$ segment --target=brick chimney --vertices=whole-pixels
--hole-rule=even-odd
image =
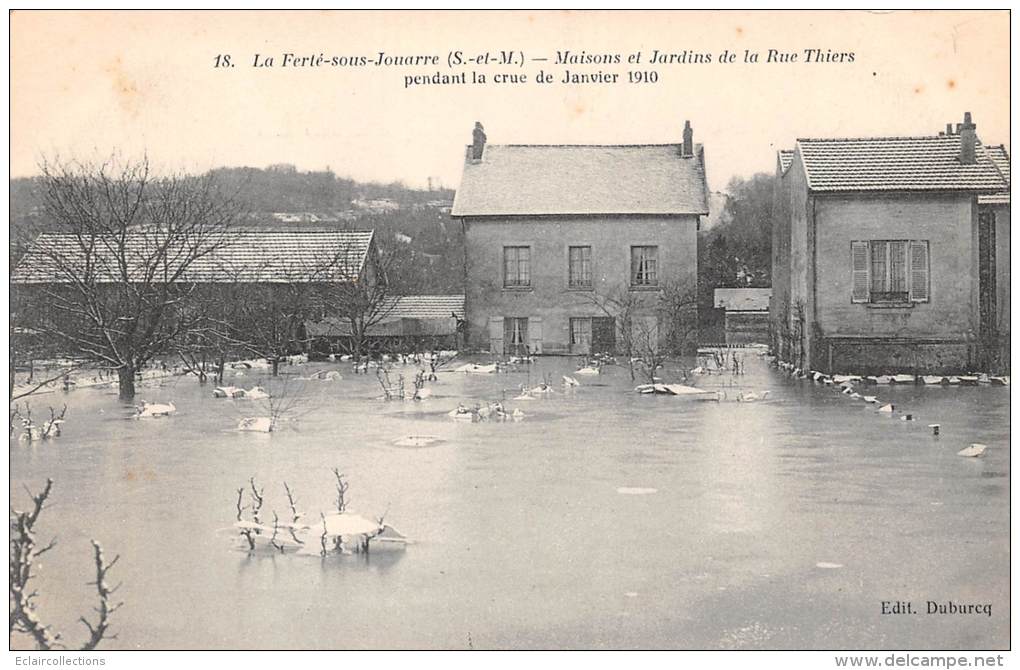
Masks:
[[[959,159],[962,164],[976,164],[976,146],[977,140],[976,129],[976,125],[972,123],[971,112],[965,112],[963,124],[959,125],[960,145],[960,154]]]
[[[683,132],[683,140],[681,156],[686,158],[693,157],[694,153],[693,136],[693,130],[689,120],[686,120]]]
[[[481,160],[483,154],[486,141],[486,135],[483,127],[480,122],[476,122],[473,131],[473,140],[471,148],[471,160]]]

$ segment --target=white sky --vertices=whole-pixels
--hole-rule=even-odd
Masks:
[[[90,158],[108,155],[115,149],[130,157],[146,150],[155,163],[170,169],[204,170],[211,167],[292,163],[303,169],[331,168],[340,176],[425,186],[428,176],[455,188],[474,120],[480,120],[492,143],[679,143],[684,120],[692,120],[696,141],[705,143],[711,188],[722,189],[730,177],[774,169],[774,149],[791,146],[797,136],[932,135],[970,110],[985,143],[1009,143],[1009,17],[1007,12],[673,12],[438,13],[434,12],[125,12],[93,13],[16,11],[11,26],[11,176],[33,175],[42,156]],[[448,51],[519,50],[527,57],[555,57],[555,50],[621,53],[686,50],[719,54],[722,50],[799,51],[810,47],[855,53],[854,64],[658,65],[658,84],[573,87],[550,85],[424,87],[404,90],[403,74],[443,72]],[[437,54],[442,64],[423,68],[256,69],[248,66],[255,53],[277,57],[287,51],[302,55]],[[552,60],[519,68],[484,67],[480,71],[536,74],[541,66],[559,79],[564,69],[594,72],[600,67],[558,66]],[[234,56],[235,69],[214,69],[212,59],[223,52]],[[626,73],[627,63],[602,69]]]

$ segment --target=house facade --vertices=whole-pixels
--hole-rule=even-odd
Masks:
[[[979,305],[1008,303],[1008,256],[998,256],[986,225],[981,226],[981,198],[1008,191],[1008,184],[990,152],[979,140],[968,113],[963,123],[934,136],[797,140],[794,150],[777,155],[777,181],[773,233],[773,296],[770,311],[773,346],[779,357],[798,366],[833,373],[912,372],[960,372],[989,364],[982,338],[1008,329],[1008,308],[1004,322]],[[1005,294],[997,293],[994,278],[1006,276]],[[1005,216],[998,217],[1008,241],[1008,203]],[[999,269],[987,264],[994,256]]]
[[[480,124],[475,128],[475,141],[467,149],[462,180],[451,213],[462,224],[465,243],[465,301],[468,347],[498,354],[586,354],[618,351],[623,320],[657,329],[656,299],[666,286],[695,286],[697,270],[697,233],[700,217],[708,213],[703,146],[693,143],[693,131],[687,123],[682,144],[642,145],[487,145]],[[622,319],[616,308],[625,302],[633,319]]]

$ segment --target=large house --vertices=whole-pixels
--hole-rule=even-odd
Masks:
[[[488,145],[480,123],[475,126],[474,141],[467,149],[461,182],[451,214],[462,223],[465,242],[465,304],[469,346],[494,353],[579,354],[617,351],[621,327],[607,303],[632,298],[647,306],[629,322],[655,322],[654,298],[668,282],[695,287],[697,266],[697,233],[700,217],[708,213],[704,150],[693,142],[693,132],[688,121],[681,144],[635,145]]]
[[[773,296],[770,310],[774,348],[779,357],[801,367],[830,372],[950,372],[1003,366],[999,342],[1008,342],[1009,241],[1008,155],[1003,147],[983,147],[968,113],[963,123],[931,136],[823,139],[798,139],[793,150],[778,152],[773,231]]]

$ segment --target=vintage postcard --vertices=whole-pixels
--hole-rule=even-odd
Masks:
[[[1010,645],[1010,12],[1004,11],[14,11],[10,13],[9,397],[10,651],[28,664],[28,650],[61,650],[69,663],[88,650],[816,650],[838,666],[1001,665]]]

